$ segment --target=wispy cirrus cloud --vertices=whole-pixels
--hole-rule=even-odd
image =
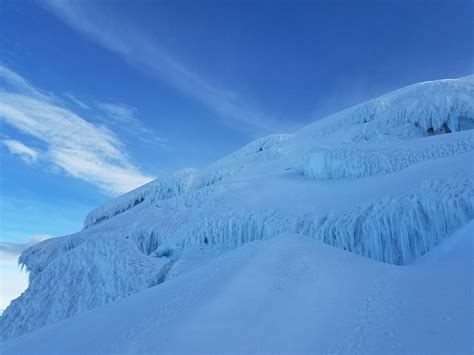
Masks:
[[[87,111],[92,116],[96,117],[100,121],[104,123],[108,126],[112,126],[117,132],[122,133],[128,136],[133,136],[133,139],[149,144],[154,144],[162,148],[166,148],[166,144],[167,140],[157,135],[155,131],[145,126],[138,116],[138,110],[134,107],[125,103],[113,102],[104,102],[95,100],[88,102],[79,99],[74,95],[70,93],[65,93],[64,96],[77,107]]]
[[[251,104],[234,91],[227,88],[220,87],[177,60],[171,53],[160,46],[154,38],[140,29],[129,24],[124,25],[123,19],[115,19],[109,12],[105,13],[95,6],[94,2],[80,1],[47,0],[41,3],[47,9],[54,13],[59,19],[97,43],[120,56],[126,61],[145,72],[167,82],[179,90],[206,106],[213,111],[227,124],[244,128],[250,128],[265,132],[270,132],[278,130],[278,122]]]
[[[115,194],[126,192],[153,179],[146,175],[130,162],[123,144],[116,134],[106,127],[92,123],[66,107],[52,96],[44,94],[27,82],[23,77],[4,66],[0,66],[0,78],[7,83],[0,91],[0,120],[5,123],[15,128],[22,133],[38,140],[45,146],[43,155],[46,161],[60,168],[70,176],[95,184],[104,190]],[[8,144],[16,150],[22,150],[24,156],[32,153],[25,144],[17,141]]]
[[[137,109],[131,106],[121,103],[97,102],[97,106],[110,117],[115,119],[123,123],[129,123],[137,121],[136,113]]]
[[[35,88],[31,85],[20,75],[15,72],[4,66],[0,64],[0,88],[6,91],[17,92],[21,92],[26,95],[38,98],[38,99],[49,100],[48,96],[42,93]]]
[[[145,143],[149,143],[156,144],[162,147],[166,147],[166,139],[159,137],[155,132],[144,125],[138,117],[136,108],[127,104],[122,103],[102,102],[96,101],[95,105],[105,116],[109,118],[108,122],[117,127],[117,129],[125,128],[127,132],[133,134],[135,138]]]
[[[90,109],[90,106],[82,101],[78,99],[73,95],[70,93],[65,93],[64,96],[70,100],[72,102],[78,106],[83,109],[88,110]]]
[[[28,164],[32,164],[36,161],[38,157],[38,152],[33,149],[27,146],[21,142],[16,140],[10,139],[3,139],[2,142],[9,150],[12,155],[17,155],[24,161]]]

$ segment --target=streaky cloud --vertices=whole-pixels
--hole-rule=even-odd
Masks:
[[[95,107],[103,113],[108,118],[107,122],[114,126],[119,130],[124,127],[126,127],[127,132],[134,135],[134,138],[139,140],[144,143],[150,144],[155,144],[163,148],[166,148],[166,139],[158,136],[153,130],[145,126],[138,117],[138,110],[133,106],[123,103],[103,102],[95,101]]]
[[[82,101],[78,99],[73,95],[70,93],[65,93],[64,96],[66,97],[72,102],[81,108],[85,110],[89,110],[90,108],[90,106]]]
[[[100,9],[92,8],[92,2],[49,0],[41,3],[64,22],[100,45],[122,57],[125,61],[147,73],[167,82],[174,87],[186,94],[215,112],[222,121],[230,126],[246,130],[250,129],[266,133],[281,130],[280,124],[257,108],[253,106],[234,91],[220,87],[200,75],[176,59],[147,34],[140,29],[129,24],[124,26],[123,21],[118,21],[110,14],[105,15]]]
[[[19,141],[11,139],[2,139],[2,143],[7,147],[11,154],[17,155],[24,161],[28,164],[35,163],[38,158],[38,152],[30,147]]]
[[[65,107],[53,97],[43,94],[30,84],[18,74],[5,67],[0,66],[0,78],[8,83],[4,89],[0,89],[0,120],[21,132],[40,141],[47,148],[43,155],[45,160],[73,177],[96,185],[106,192],[114,194],[126,192],[153,179],[143,173],[135,166],[131,162],[125,151],[124,145],[114,132],[107,128],[90,122],[73,111]],[[16,141],[4,143],[8,145],[18,153],[22,151],[23,157],[29,154],[30,158],[34,155],[25,144]]]

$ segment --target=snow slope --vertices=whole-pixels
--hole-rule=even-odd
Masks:
[[[299,234],[386,264],[364,261],[385,268],[400,270],[387,264],[408,265],[437,246],[474,217],[474,76],[466,78],[419,83],[345,110],[314,123],[292,134],[272,135],[253,142],[204,169],[185,169],[167,175],[111,201],[89,213],[80,232],[40,243],[25,251],[19,259],[31,274],[29,288],[6,309],[0,320],[0,338],[6,340],[118,300],[161,284],[166,285],[253,241],[273,239],[283,234]]]
[[[472,266],[474,223],[470,222],[445,242],[426,255],[415,265],[402,267],[381,263],[333,248],[313,239],[298,235],[287,235],[264,241],[254,241],[212,260],[208,264],[130,297],[74,317],[3,344],[3,354],[31,353],[69,354],[86,352],[90,354],[123,353],[314,353],[472,353],[473,313],[472,309],[474,270]]]

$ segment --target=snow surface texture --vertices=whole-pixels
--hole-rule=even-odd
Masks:
[[[47,240],[26,250],[19,259],[30,273],[30,284],[27,290],[7,308],[0,319],[0,338],[9,339],[157,285],[177,280],[212,262],[216,258],[252,241],[274,238],[285,233],[302,234],[347,251],[391,264],[407,265],[431,250],[474,217],[474,106],[474,83],[472,77],[415,84],[320,120],[291,135],[274,135],[257,140],[202,170],[186,169],[169,174],[109,202],[90,213],[86,218],[83,230],[73,235]]]
[[[300,235],[287,235],[264,241],[255,241],[217,257],[204,266],[124,299],[76,316],[3,344],[3,354],[107,354],[111,353],[150,354],[230,353],[301,354],[471,354],[473,350],[472,335],[472,303],[474,270],[472,266],[474,225],[472,221],[447,240],[419,260],[416,265],[401,268],[353,255]]]

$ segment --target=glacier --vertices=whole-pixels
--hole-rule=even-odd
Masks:
[[[379,262],[391,268],[410,267],[469,223],[474,217],[474,77],[433,81],[415,84],[334,114],[290,134],[277,134],[258,139],[203,169],[184,169],[173,172],[108,202],[86,215],[83,229],[77,233],[44,241],[24,251],[18,262],[29,272],[29,288],[8,307],[0,318],[0,340],[9,340],[69,318],[104,307],[108,303],[124,302],[135,294],[179,280],[250,244],[271,242],[283,235],[297,235]]]

